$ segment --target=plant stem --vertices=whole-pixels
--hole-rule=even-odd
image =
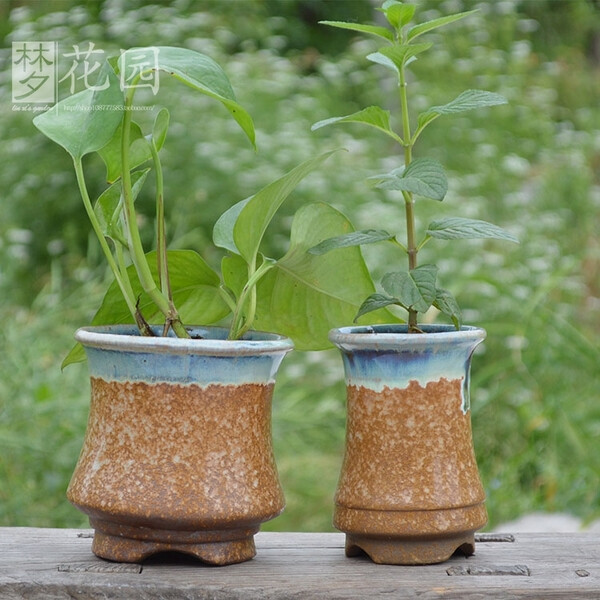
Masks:
[[[412,150],[413,142],[411,141],[410,122],[408,108],[407,85],[404,66],[403,64],[399,70],[399,76],[400,98],[403,128],[405,169],[409,166],[412,161]],[[407,242],[406,249],[408,257],[408,263],[409,271],[414,269],[418,266],[417,258],[418,250],[415,239],[415,230],[416,228],[414,210],[414,198],[412,192],[404,192],[407,238]],[[417,323],[417,311],[410,309],[408,311],[408,331],[413,332],[418,330]]]
[[[81,159],[74,159],[74,166],[79,190],[89,219],[105,256],[122,293],[128,308],[135,320],[136,316],[136,300],[128,277],[126,271],[122,271],[119,267],[114,258],[102,229],[94,211],[86,186]]]
[[[126,95],[123,118],[121,148],[122,176],[122,189],[124,201],[124,214],[128,235],[128,241],[130,254],[142,287],[165,317],[167,326],[172,326],[173,330],[178,337],[190,337],[180,319],[174,306],[156,285],[144,252],[139,231],[137,224],[132,190],[129,160],[131,109],[135,87],[132,87]]]

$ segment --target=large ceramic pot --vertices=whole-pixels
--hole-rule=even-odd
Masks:
[[[138,562],[159,551],[178,551],[191,554],[208,563],[221,565],[245,561],[255,556],[254,536],[262,522],[274,518],[283,510],[284,500],[273,457],[271,435],[271,401],[275,374],[285,354],[293,348],[290,339],[270,334],[250,333],[241,341],[226,341],[227,330],[216,328],[192,328],[191,335],[202,339],[180,339],[172,337],[141,337],[132,325],[80,329],[75,336],[87,353],[91,382],[91,407],[83,447],[66,495],[73,504],[89,516],[95,534],[92,549],[97,556],[117,561]]]
[[[485,495],[480,481],[473,448],[469,406],[469,377],[471,357],[475,348],[485,337],[485,330],[465,326],[459,331],[447,326],[423,326],[424,334],[408,334],[403,325],[384,325],[371,327],[349,327],[331,331],[330,338],[342,353],[346,377],[348,406],[345,456],[335,499],[334,525],[346,534],[346,554],[351,557],[363,551],[379,564],[425,564],[445,561],[458,549],[469,555],[474,552],[474,532],[486,524]]]

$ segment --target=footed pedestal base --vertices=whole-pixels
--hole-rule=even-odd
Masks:
[[[475,553],[474,533],[440,536],[421,536],[407,537],[375,536],[347,534],[345,548],[346,556],[350,557],[357,556],[364,552],[376,563],[394,565],[408,565],[431,564],[443,562],[448,559],[457,551],[461,551],[466,557]]]
[[[141,527],[126,526],[90,520],[95,532],[92,547],[93,553],[101,558],[117,562],[140,563],[152,555],[162,552],[179,552],[191,555],[208,564],[221,566],[243,562],[252,559],[256,554],[254,536],[258,528],[232,530],[191,532],[167,530],[157,530]]]

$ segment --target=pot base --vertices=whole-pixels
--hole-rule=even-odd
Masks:
[[[163,552],[178,552],[193,556],[207,564],[221,566],[243,562],[252,559],[256,554],[254,536],[259,527],[246,529],[231,529],[220,531],[186,531],[151,529],[146,527],[129,526],[90,519],[90,523],[95,530],[91,551],[98,557],[117,562],[140,563],[152,555]]]
[[[400,565],[419,565],[440,563],[449,559],[455,552],[460,551],[466,556],[474,555],[475,549],[474,532],[437,536],[401,536],[395,537],[391,536],[379,537],[366,535],[346,534],[345,550],[346,556],[351,557],[357,556],[364,552],[377,564]]]

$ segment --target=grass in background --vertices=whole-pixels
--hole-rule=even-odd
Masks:
[[[413,86],[417,109],[446,102],[463,89],[476,86],[505,94],[511,104],[469,117],[469,128],[460,119],[440,118],[423,136],[424,151],[449,166],[450,191],[442,207],[448,213],[493,221],[521,237],[519,248],[486,241],[456,243],[438,262],[445,281],[465,308],[465,321],[486,327],[489,337],[474,359],[472,415],[476,449],[492,526],[531,510],[567,511],[587,520],[600,518],[600,346],[600,240],[597,229],[600,206],[600,68],[569,33],[593,22],[594,12],[580,16],[565,12],[560,22],[566,33],[558,38],[534,20],[544,18],[536,2],[480,2],[480,12],[457,30],[441,29],[444,50],[418,60],[420,83]],[[146,43],[181,44],[209,53],[225,66],[240,100],[252,113],[257,127],[259,154],[244,146],[233,126],[210,108],[210,118],[199,125],[197,115],[206,107],[201,98],[173,110],[170,147],[178,147],[177,156],[163,158],[167,180],[174,182],[166,197],[181,208],[169,231],[174,246],[203,246],[216,215],[312,154],[340,146],[349,149],[332,157],[323,171],[310,176],[290,200],[288,215],[303,202],[323,199],[334,203],[362,229],[403,222],[394,197],[368,187],[365,177],[397,167],[378,158],[389,155],[386,140],[367,132],[359,143],[342,128],[311,134],[310,124],[322,118],[349,113],[389,96],[377,66],[357,75],[351,64],[378,44],[348,37],[341,54],[288,48],[286,32],[294,23],[256,13],[261,35],[242,35],[217,7],[228,3],[207,3],[184,20],[175,5],[141,8],[134,2],[107,0],[97,14],[121,16],[121,29],[78,8],[63,25],[54,25],[52,12],[34,22],[18,8],[11,21],[17,39],[55,39],[61,26],[65,44],[108,35],[115,47]],[[73,366],[61,374],[59,364],[71,345],[74,328],[87,323],[100,298],[100,288],[81,267],[83,254],[92,268],[100,262],[75,191],[66,153],[63,172],[49,174],[60,162],[60,152],[45,145],[29,121],[3,105],[0,116],[5,142],[0,149],[0,182],[7,193],[0,222],[0,303],[2,359],[0,366],[0,525],[81,526],[86,520],[63,496],[81,445],[87,417],[89,387],[84,366]],[[292,354],[284,360],[276,386],[273,411],[275,453],[287,499],[287,510],[265,528],[284,530],[330,530],[332,502],[342,457],[345,411],[341,361],[335,351],[316,354]],[[385,249],[372,247],[364,252],[377,277],[391,267]],[[446,11],[444,2],[427,2],[429,19]],[[447,11],[472,8],[474,2],[452,2]],[[286,251],[276,231],[271,252]],[[194,158],[176,170],[174,166],[181,154]],[[158,16],[168,17],[169,27],[161,26]],[[3,101],[8,84],[0,82]],[[174,94],[167,83],[161,93]]]

